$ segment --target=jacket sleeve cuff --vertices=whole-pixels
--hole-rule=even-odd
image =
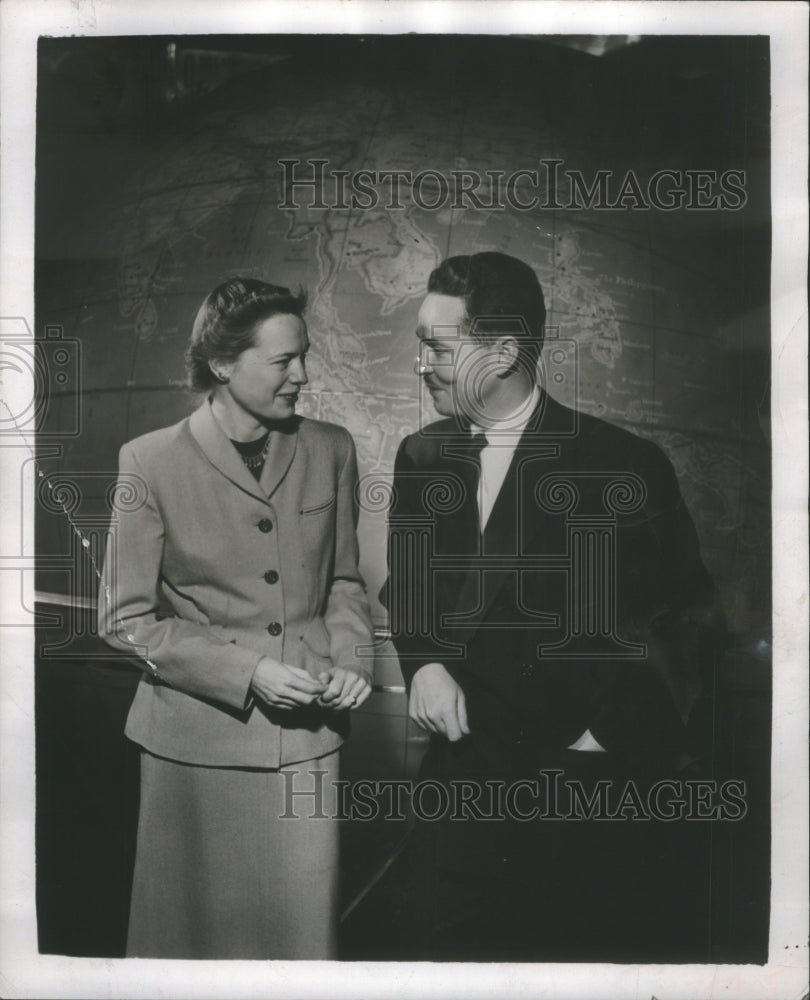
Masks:
[[[220,700],[240,710],[245,710],[251,708],[254,702],[254,696],[251,687],[254,675],[262,656],[252,651],[234,646],[229,657],[228,670],[228,690],[220,693]]]

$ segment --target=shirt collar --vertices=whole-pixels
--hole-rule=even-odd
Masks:
[[[519,440],[536,410],[540,400],[540,388],[535,385],[529,398],[512,413],[493,423],[489,427],[485,428],[473,422],[470,426],[470,434],[483,433],[489,444],[496,439],[510,439]]]

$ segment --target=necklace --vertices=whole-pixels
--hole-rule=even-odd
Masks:
[[[263,448],[257,455],[248,455],[242,454],[242,460],[249,469],[253,470],[261,467],[264,463],[268,454],[270,441],[268,436]]]
[[[245,465],[255,475],[257,470],[260,470],[264,463],[269,451],[270,441],[270,435],[268,433],[261,438],[247,442],[243,442],[232,440],[232,443],[240,455]]]

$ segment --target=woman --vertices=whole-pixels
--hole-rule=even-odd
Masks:
[[[348,731],[348,713],[370,694],[371,660],[361,656],[374,637],[364,587],[358,568],[355,449],[350,434],[341,427],[295,416],[295,405],[306,378],[307,329],[302,317],[305,297],[257,280],[234,278],[211,291],[197,314],[186,357],[192,386],[208,398],[188,419],[130,441],[120,451],[120,488],[130,494],[112,527],[101,588],[100,633],[115,648],[136,650],[145,667],[127,722],[126,735],[141,747],[141,802],[127,954],[147,957],[324,959],[334,957],[337,891],[337,834],[333,783],[338,777],[338,749]]]

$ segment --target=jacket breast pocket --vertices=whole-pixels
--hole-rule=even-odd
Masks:
[[[305,519],[323,516],[336,508],[337,494],[335,493],[322,500],[311,502],[300,509],[300,515]]]

